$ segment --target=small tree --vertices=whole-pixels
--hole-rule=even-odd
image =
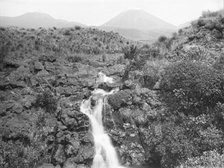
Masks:
[[[158,42],[165,42],[168,38],[165,36],[161,36],[158,38]]]
[[[130,60],[134,60],[139,52],[138,48],[136,47],[138,46],[132,45],[127,47],[126,47],[122,49],[122,50],[124,54],[124,58]]]
[[[49,91],[44,91],[43,93],[38,95],[36,99],[36,104],[34,104],[38,107],[40,107],[44,109],[46,111],[44,112],[50,113],[54,113],[56,111],[57,107],[57,100],[55,96]]]
[[[138,50],[137,46],[132,45],[130,46],[126,47],[122,49],[122,50],[124,54],[124,58],[129,60],[129,62],[126,67],[125,70],[124,74],[122,78],[122,81],[124,81],[128,78],[129,72],[133,69],[134,65],[137,60],[137,55],[139,54],[139,50]]]

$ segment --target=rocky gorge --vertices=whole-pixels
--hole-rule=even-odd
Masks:
[[[20,145],[25,148],[33,147],[35,152],[33,157],[41,157],[39,150],[48,146],[48,150],[40,152],[46,152],[49,156],[44,155],[42,159],[50,159],[55,165],[59,165],[65,168],[74,167],[90,167],[94,154],[93,142],[88,118],[80,112],[80,102],[90,95],[90,91],[94,88],[98,70],[91,66],[78,63],[72,64],[50,57],[46,57],[43,62],[41,58],[38,60],[27,62],[20,64],[11,62],[9,66],[15,66],[11,72],[6,71],[1,72],[1,127],[3,146],[7,147],[4,143],[12,142]],[[104,121],[107,129],[122,158],[122,163],[126,165],[136,165],[146,162],[145,153],[140,138],[144,138],[144,126],[148,110],[160,106],[155,102],[145,102],[151,100],[144,100],[153,93],[147,89],[134,90],[130,88],[119,91],[117,94],[109,96],[104,113]],[[125,87],[120,84],[115,85],[121,87]],[[135,107],[133,103],[137,104],[139,108]],[[62,72],[59,74],[53,74],[56,72]],[[103,86],[112,88],[115,86]],[[32,157],[24,155],[23,157]],[[17,163],[22,164],[26,165],[26,163]],[[119,70],[115,73],[120,73]],[[7,163],[2,162],[3,165]]]
[[[7,168],[17,167],[22,168],[91,168],[95,154],[94,140],[91,130],[91,125],[87,115],[83,114],[80,110],[80,106],[83,100],[87,100],[96,88],[102,89],[108,92],[118,87],[118,91],[106,97],[102,113],[102,120],[105,131],[109,136],[113,145],[117,152],[120,163],[126,167],[175,167],[184,163],[189,158],[196,158],[209,151],[217,152],[217,158],[222,157],[224,148],[223,137],[224,128],[223,123],[223,65],[223,33],[224,27],[223,16],[213,18],[202,18],[194,23],[189,27],[180,31],[171,38],[161,38],[154,46],[150,46],[129,41],[112,32],[108,33],[98,30],[78,27],[65,29],[52,28],[48,29],[36,29],[0,28],[0,45],[1,49],[0,76],[0,167]],[[101,72],[114,79],[113,83],[99,82]]]
[[[120,81],[125,65],[121,64],[112,64],[110,60],[106,63],[98,61],[83,59],[79,60],[79,57],[64,57],[53,54],[47,51],[43,54],[37,56],[32,53],[34,56],[24,55],[25,44],[22,44],[22,49],[9,51],[4,58],[4,65],[2,65],[0,89],[1,87],[1,120],[1,152],[0,165],[4,167],[12,167],[16,165],[20,167],[38,167],[38,165],[44,167],[61,167],[65,168],[76,167],[91,167],[94,154],[93,138],[90,132],[90,124],[87,116],[80,112],[80,104],[82,100],[89,97],[92,90],[96,87],[97,83],[96,79],[99,72],[103,70],[108,75],[115,77],[117,81],[115,84],[103,84],[98,87],[109,88],[119,87],[120,91],[116,94],[110,96],[104,110],[104,124],[112,139],[113,143],[118,150],[123,165],[139,165],[146,162],[145,152],[140,140],[144,135],[143,128],[146,110],[156,108],[157,104],[153,102],[146,102],[145,100],[150,91],[146,89],[136,91],[134,86],[124,85]],[[133,111],[134,103],[139,105],[138,111],[140,115]],[[13,53],[21,52],[21,56],[16,57]],[[78,58],[77,61],[70,60],[73,58]],[[147,103],[152,103],[154,107]],[[143,136],[138,135],[143,134]]]

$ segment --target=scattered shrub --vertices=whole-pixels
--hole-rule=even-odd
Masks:
[[[160,59],[161,57],[161,56],[160,52],[158,48],[152,47],[153,48],[149,48],[149,49],[144,51],[143,54],[147,55],[147,56],[149,60]]]
[[[81,30],[81,27],[79,26],[75,26],[75,30]]]
[[[26,168],[35,167],[38,161],[38,151],[35,150],[31,147],[25,147],[19,142],[15,142],[17,143],[10,142],[6,143],[6,142],[0,140],[0,167],[5,168],[10,168],[14,167],[21,168]]]
[[[0,28],[1,31],[5,31],[7,29],[3,27],[0,27]]]
[[[128,59],[128,64],[126,66],[122,79],[122,81],[126,81],[124,80],[128,79],[129,75],[129,72],[135,68],[140,65],[142,60],[138,59],[139,57],[138,58],[139,51],[137,47],[138,46],[130,45],[132,46],[128,46],[122,49],[124,54],[124,59]]]
[[[162,157],[160,162],[161,162],[162,167],[167,168],[173,168],[179,164],[182,161],[191,156],[194,152],[194,146],[187,136],[183,133],[185,132],[184,128],[168,122],[169,123],[164,123],[161,128],[161,136],[162,134],[161,140],[162,140],[156,147],[156,151],[160,153],[161,157]]]
[[[64,33],[65,36],[70,36],[72,33],[71,34],[70,30],[66,30]]]
[[[215,11],[216,12],[208,11],[204,11],[202,12],[202,16],[203,18],[210,17],[215,17],[220,15],[219,12]]]
[[[145,88],[153,89],[154,86],[159,79],[159,73],[157,67],[153,66],[154,65],[149,65],[148,67],[147,65],[147,69],[146,71],[140,79],[140,84],[141,82],[142,87],[147,87]]]
[[[148,133],[146,132],[144,133],[144,137],[145,141],[143,143],[147,144],[150,153],[149,160],[156,163],[160,163],[160,167],[167,168],[173,168],[177,166],[182,161],[183,161],[189,157],[191,157],[195,151],[194,145],[190,138],[185,135],[185,128],[181,126],[176,125],[173,121],[166,121],[164,122],[151,122],[149,128],[150,129]]]
[[[224,167],[224,154],[221,154],[219,153],[215,150],[211,151],[208,151],[204,152],[202,156],[194,157],[190,158],[184,163],[180,166],[178,168],[210,168],[219,168]]]
[[[155,61],[149,61],[144,65],[143,70],[142,68],[143,74],[141,78],[140,77],[140,82],[142,85],[142,86],[147,88],[152,89],[159,80],[160,79],[160,75],[163,69],[167,66],[168,62],[165,60],[159,60]]]
[[[187,110],[189,112],[195,112],[195,110],[201,108],[205,109],[208,107],[214,107],[218,101],[223,101],[222,89],[222,85],[223,80],[222,76],[216,70],[211,67],[201,63],[197,62],[191,62],[177,62],[172,64],[165,68],[164,72],[161,79],[160,88],[162,89],[163,93],[167,94],[169,100],[177,103],[176,106],[177,109]],[[201,109],[200,112],[204,112]]]
[[[53,144],[51,138],[53,137],[49,138],[52,133],[53,128],[56,126],[56,119],[54,116],[44,112],[43,110],[39,110],[34,113],[27,114],[30,116],[25,119],[21,119],[25,124],[22,128],[20,124],[21,129],[18,130],[17,123],[12,123],[17,125],[15,125],[16,129],[12,127],[5,128],[1,127],[0,142],[0,168],[31,168],[38,167],[39,164],[46,163],[50,163],[52,158],[52,153],[54,146],[54,142]],[[40,116],[44,116],[40,122],[39,118]]]
[[[158,38],[158,42],[162,42],[161,43],[166,41],[168,38],[165,36],[161,36]]]
[[[122,50],[124,54],[124,57],[125,59],[134,60],[138,54],[139,52],[139,50],[138,50],[137,46],[131,45],[132,46],[124,47]]]
[[[214,68],[220,71],[223,71],[224,69],[224,55],[222,55],[218,58],[220,59],[217,59],[215,63],[213,65]]]
[[[221,129],[224,133],[224,104],[219,102],[219,104],[218,102],[215,108],[214,108],[212,112],[213,116],[213,120],[214,118],[213,122],[215,126],[219,129]]]
[[[57,108],[57,100],[50,91],[45,91],[42,93],[37,95],[35,106],[38,107],[40,107],[44,109],[46,111],[44,112],[51,113],[55,113],[55,112]]]
[[[200,137],[200,142],[198,143],[200,147],[200,151],[207,151],[215,149],[220,149],[222,147],[223,143],[223,135],[222,131],[217,129],[217,128],[213,126],[210,126],[205,129],[201,128],[198,132],[198,133]]]
[[[198,61],[203,62],[210,65],[213,64],[214,64],[216,55],[214,55],[214,54],[204,47],[196,45],[188,45],[190,46],[186,46],[185,48],[178,51],[178,55],[176,57],[172,58],[174,62],[175,61]]]
[[[68,61],[73,63],[80,62],[83,60],[81,57],[77,56],[69,56],[67,59]]]
[[[183,29],[179,29],[178,32],[178,34],[182,35],[181,34],[183,33]]]
[[[204,19],[200,19],[197,21],[192,23],[194,26],[194,24],[198,26],[199,27],[205,26],[206,24],[206,20]]]

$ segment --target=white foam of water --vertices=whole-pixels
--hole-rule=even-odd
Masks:
[[[114,83],[114,82],[113,78],[109,77],[107,77],[104,73],[100,72],[98,74],[98,78],[97,82],[100,83]]]
[[[92,92],[93,96],[99,95],[97,97],[96,104],[94,108],[91,107],[91,97],[87,100],[85,100],[81,103],[80,110],[89,117],[91,123],[92,129],[92,133],[94,138],[95,152],[95,156],[93,160],[93,163],[92,168],[125,168],[120,165],[116,151],[111,142],[109,137],[104,130],[102,120],[102,114],[104,103],[104,96],[111,94],[112,94],[116,91],[107,92],[101,89],[96,89],[96,90]]]

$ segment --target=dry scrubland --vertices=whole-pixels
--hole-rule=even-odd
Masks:
[[[131,42],[112,32],[108,33],[94,29],[77,27],[60,29],[56,28],[46,29],[0,28],[0,110],[0,167],[7,168],[17,167],[22,168],[37,167],[41,165],[45,168],[63,167],[90,168],[94,154],[93,139],[90,133],[90,125],[87,117],[79,111],[80,102],[84,99],[89,97],[95,86],[95,79],[98,72],[102,71],[108,75],[113,76],[117,81],[116,85],[101,85],[100,87],[109,90],[115,87],[119,87],[121,91],[109,96],[104,109],[104,125],[111,138],[113,143],[117,150],[122,164],[131,166],[142,165],[169,168],[207,168],[224,167],[224,49],[224,18],[217,13],[207,12],[190,26],[180,30],[170,38],[162,36],[153,45]]]

